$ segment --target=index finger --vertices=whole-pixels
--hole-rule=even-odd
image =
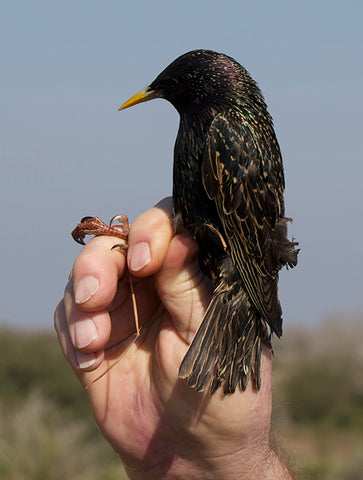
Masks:
[[[141,214],[131,225],[128,242],[128,249],[127,256],[129,269],[134,276],[143,277],[151,275],[158,271],[165,259],[173,233],[170,219],[172,210],[170,197],[159,202],[156,206]]]

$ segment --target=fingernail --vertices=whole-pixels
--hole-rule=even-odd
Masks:
[[[140,270],[146,266],[150,262],[151,258],[151,254],[148,242],[140,242],[135,245],[132,249],[131,254],[130,265],[130,269],[135,272]]]
[[[97,328],[94,323],[91,319],[85,319],[78,322],[74,324],[75,332],[74,330],[75,341],[76,347],[80,349],[85,347],[91,344],[98,336]]]
[[[87,354],[82,353],[82,352],[77,351],[75,352],[76,360],[77,364],[80,369],[83,369],[88,368],[96,363],[97,358],[97,354],[93,353]]]
[[[94,277],[89,275],[81,279],[77,285],[75,291],[75,303],[80,304],[84,303],[87,301],[98,291],[99,287],[99,283],[98,279]]]

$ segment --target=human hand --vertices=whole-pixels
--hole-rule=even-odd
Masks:
[[[264,348],[262,359],[262,386],[258,392],[250,382],[245,393],[238,390],[232,395],[224,396],[220,388],[212,396],[191,390],[183,379],[178,378],[179,367],[211,297],[212,288],[209,279],[204,276],[199,268],[197,257],[198,247],[191,237],[173,234],[170,222],[171,207],[168,199],[138,217],[130,227],[127,257],[110,248],[116,243],[112,237],[96,237],[85,246],[74,264],[73,273],[55,313],[55,325],[63,352],[81,383],[87,390],[95,419],[102,433],[120,456],[131,479],[152,479],[156,478],[241,479],[248,478],[291,479],[287,470],[270,447],[269,438],[271,407],[271,353]],[[141,330],[139,337],[135,340],[135,325],[127,271],[132,273]],[[110,365],[114,366],[105,374],[98,378]]]

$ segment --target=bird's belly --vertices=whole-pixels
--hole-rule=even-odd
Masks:
[[[190,188],[184,189],[174,188],[173,199],[174,221],[176,231],[188,231],[191,235],[195,236],[198,229],[208,224],[215,228],[219,228],[217,212],[213,202],[208,198],[204,191],[196,190]]]

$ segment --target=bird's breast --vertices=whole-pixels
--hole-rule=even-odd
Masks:
[[[181,124],[177,137],[174,150],[173,183],[173,198],[174,212],[177,219],[177,230],[183,229],[189,231],[194,236],[197,228],[206,223],[212,224],[217,228],[216,222],[218,218],[214,201],[211,201],[207,195],[203,185],[202,178],[201,166],[206,144],[206,134],[203,128],[198,129],[184,128]]]

